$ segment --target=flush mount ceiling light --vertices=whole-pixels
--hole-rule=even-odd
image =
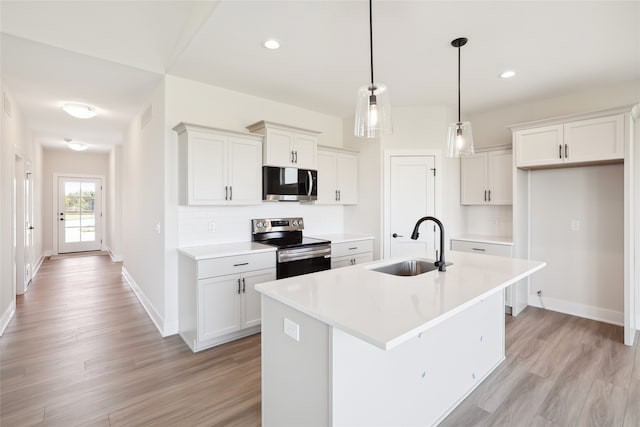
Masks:
[[[467,38],[457,38],[452,41],[451,45],[458,49],[458,118],[457,122],[451,123],[448,129],[448,144],[447,157],[457,157],[474,155],[474,146],[471,125],[469,121],[463,122],[461,120],[460,69],[460,48],[466,44],[468,40]]]
[[[73,143],[71,138],[64,138],[64,141],[67,142],[67,146],[71,149],[75,151],[83,151],[87,149],[88,149],[88,145],[84,143],[78,143],[80,142]]]
[[[277,40],[273,39],[268,39],[270,40],[266,40],[263,44],[265,48],[272,50],[278,49],[280,47],[280,43]]]
[[[375,138],[381,133],[392,134],[392,129],[391,114],[389,97],[386,85],[374,83],[373,54],[372,8],[372,0],[369,0],[370,54],[370,68],[371,80],[369,85],[359,87],[355,118],[354,133],[355,136],[367,138]]]
[[[65,112],[74,117],[84,119],[91,118],[97,115],[95,108],[89,105],[77,103],[64,103],[61,107]]]
[[[516,74],[516,72],[512,70],[508,70],[500,74],[500,77],[504,79],[506,79],[514,77]]]

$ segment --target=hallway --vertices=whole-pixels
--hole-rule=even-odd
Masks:
[[[192,353],[178,335],[162,338],[120,273],[122,263],[114,263],[108,255],[96,256],[78,256],[44,261],[27,294],[18,298],[16,314],[0,341],[0,426],[67,426],[78,425],[107,426],[126,425],[251,426],[260,424],[260,334],[196,354]]]

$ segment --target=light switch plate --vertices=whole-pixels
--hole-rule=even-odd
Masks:
[[[299,341],[299,325],[296,323],[287,318],[284,318],[284,333],[290,337],[297,341]]]

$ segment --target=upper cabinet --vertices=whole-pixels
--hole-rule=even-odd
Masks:
[[[264,135],[263,166],[290,167],[317,170],[317,136],[320,132],[292,127],[280,124],[265,121],[261,121],[246,127],[251,132]]]
[[[317,156],[318,176],[318,196],[316,204],[339,204],[344,205],[357,204],[358,196],[357,186],[358,168],[357,154],[354,152],[323,147],[318,150]]]
[[[184,123],[180,123],[173,129],[179,134],[179,183],[180,203],[186,205],[252,205],[261,203],[262,161],[262,136],[212,128]]]
[[[529,126],[525,125],[514,126],[513,139],[516,155],[516,166],[521,168],[561,165],[569,165],[602,162],[624,159],[624,114],[615,114],[605,116],[564,122],[542,126],[533,123]]]
[[[473,156],[461,157],[461,205],[512,205],[512,172],[513,166],[511,150],[499,150],[479,153]]]

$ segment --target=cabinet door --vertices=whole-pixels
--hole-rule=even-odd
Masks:
[[[345,267],[353,265],[352,262],[353,257],[349,256],[345,256],[341,257],[332,257],[331,262],[331,268],[333,269]]]
[[[229,175],[230,197],[229,204],[242,205],[260,204],[262,197],[262,145],[259,141],[234,137],[229,137]]]
[[[303,169],[308,169],[317,170],[317,162],[316,158],[317,154],[317,137],[303,134],[293,133],[293,142],[292,149],[294,152],[294,161],[295,167]]]
[[[357,157],[352,155],[339,153],[336,156],[336,176],[337,188],[339,192],[338,198],[338,202],[345,205],[350,204],[357,204],[358,198],[357,190],[358,168]]]
[[[238,292],[241,280],[240,275],[234,275],[198,280],[198,340],[203,341],[239,330],[241,321],[240,300],[240,295]]]
[[[483,205],[487,203],[487,153],[480,153],[476,155],[461,158],[461,205]]]
[[[267,270],[262,270],[246,273],[242,275],[242,328],[246,328],[258,325],[261,323],[261,294],[255,290],[255,284],[276,280],[276,269],[269,269]]]
[[[488,188],[490,192],[488,195],[488,200],[490,204],[499,205],[511,205],[513,197],[512,190],[513,186],[512,181],[513,168],[512,155],[511,151],[497,151],[488,153],[488,167],[487,171],[488,177]]]
[[[289,131],[284,131],[277,129],[267,129],[266,131],[264,143],[264,166],[291,167],[295,167],[293,160],[293,133]]]
[[[516,156],[516,166],[521,167],[538,166],[560,164],[564,162],[562,148],[564,143],[563,136],[563,126],[561,124],[517,131],[514,134],[514,140]]]
[[[624,155],[623,139],[624,139],[623,115],[617,115],[567,123],[564,126],[564,139],[567,146],[566,163],[622,159]]]
[[[227,154],[227,137],[223,136],[194,132],[189,134],[188,139],[188,193],[187,204],[192,205],[201,205],[224,204],[228,203],[225,199],[228,173]]]
[[[316,204],[337,204],[336,162],[336,155],[334,152],[322,151],[318,151],[317,157],[318,175],[318,179],[317,183],[318,187],[318,196]]]
[[[364,254],[360,254],[353,256],[354,261],[355,266],[356,265],[365,263],[370,262],[373,260],[373,254],[371,253],[362,253]]]

